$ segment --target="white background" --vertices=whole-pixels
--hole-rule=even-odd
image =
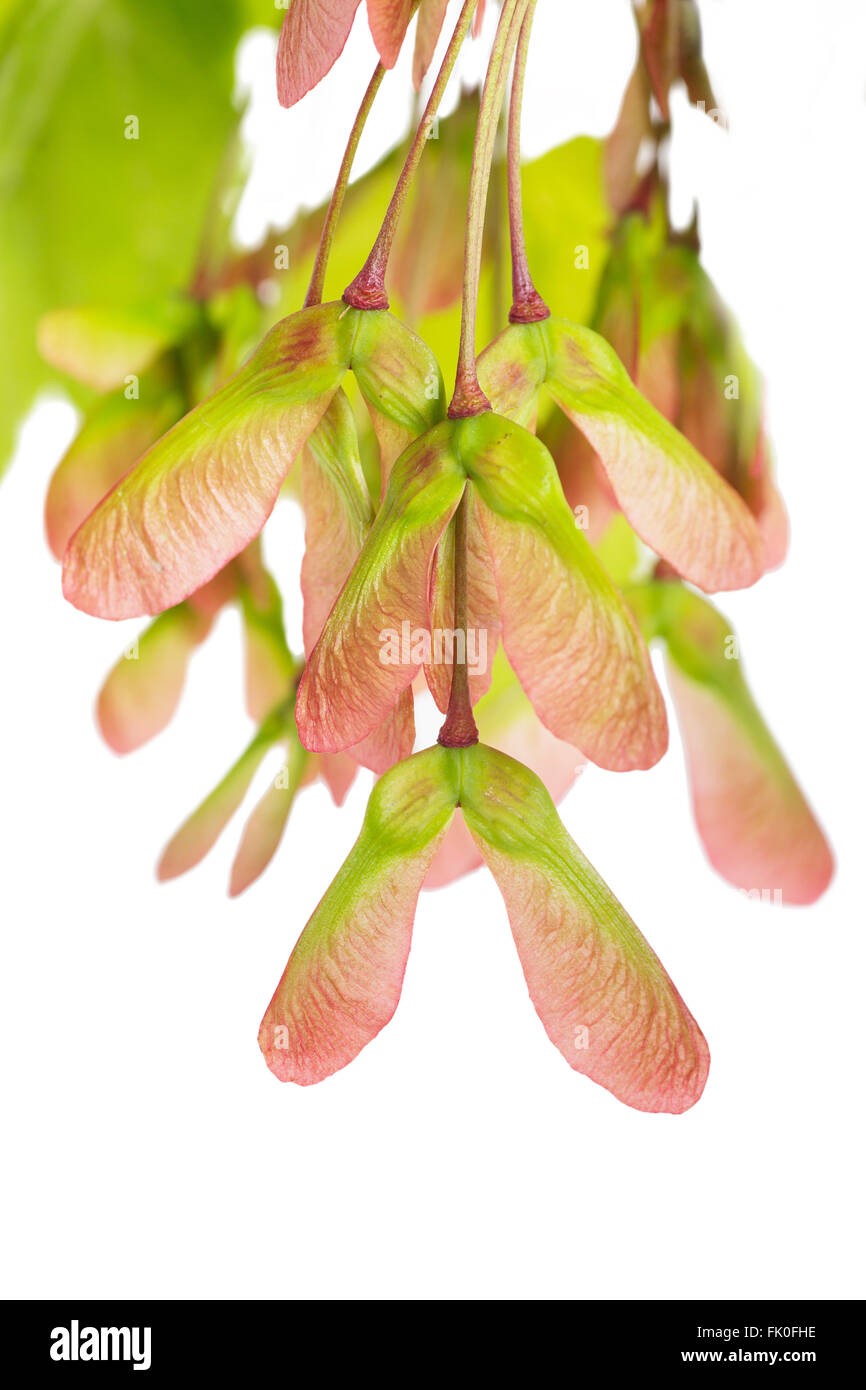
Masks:
[[[663,764],[645,775],[589,771],[564,804],[564,821],[651,940],[707,1034],[714,1060],[704,1099],[684,1117],[639,1115],[570,1070],[548,1042],[529,1002],[497,890],[483,874],[421,901],[402,1003],[393,1022],[351,1067],[316,1088],[281,1087],[263,1066],[256,1029],[294,940],[359,829],[368,781],[337,814],[321,785],[303,794],[276,865],[238,902],[224,895],[240,821],[199,870],[159,888],[151,870],[163,842],[244,745],[237,619],[229,613],[196,658],[179,716],[157,742],[122,762],[99,742],[91,712],[97,684],[137,626],[102,624],[67,607],[40,529],[44,486],[75,425],[70,407],[49,400],[31,416],[0,499],[0,562],[3,566],[2,999],[5,1295],[30,1296],[514,1299],[861,1296],[863,984],[863,643],[864,161],[866,16],[859,1],[703,0],[706,49],[729,134],[678,105],[674,184],[679,217],[700,197],[706,259],[768,380],[769,420],[794,529],[790,562],[752,592],[726,597],[756,696],[828,829],[840,860],[835,884],[817,907],[797,910],[750,904],[710,871],[692,826],[677,735]],[[254,34],[241,56],[241,80],[255,89],[248,130],[257,158],[238,226],[245,240],[327,190],[373,57],[363,9],[339,69],[293,113],[278,113],[272,93],[273,37]],[[576,132],[603,134],[612,124],[635,47],[625,0],[541,0],[527,86],[526,151],[530,156]],[[358,167],[373,160],[407,110],[406,58],[384,89]],[[286,502],[271,529],[268,553],[290,587],[300,561],[300,520]]]

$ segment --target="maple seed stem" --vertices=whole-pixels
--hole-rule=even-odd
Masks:
[[[366,310],[387,309],[389,304],[384,282],[394,238],[407,194],[418,166],[461,47],[471,24],[478,0],[465,0],[438,74],[408,153],[377,239],[363,268],[344,292],[343,300],[353,307]]]
[[[456,636],[449,704],[445,721],[438,736],[438,743],[446,747],[467,747],[478,743],[478,732],[473,714],[468,675],[468,487],[468,482],[455,515],[454,571],[454,632],[463,635],[463,662],[457,661],[458,649]]]
[[[448,414],[450,418],[461,418],[482,413],[492,408],[479,383],[476,364],[476,318],[483,246],[483,234],[487,197],[499,116],[504,96],[508,70],[529,0],[504,0],[482,92],[471,167],[465,242],[460,343],[455,388]]]
[[[509,316],[510,323],[531,323],[550,318],[550,310],[535,287],[528,266],[523,213],[520,151],[521,147],[521,121],[526,65],[532,26],[537,0],[530,0],[522,25],[516,51],[508,124],[508,193],[512,267],[512,287],[513,301]]]
[[[371,108],[385,73],[384,65],[379,61],[370,81],[352,127],[322,229],[311,278],[304,303],[305,309],[322,303],[326,269],[357,149]]]

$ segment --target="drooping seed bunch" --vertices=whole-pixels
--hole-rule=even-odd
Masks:
[[[586,759],[616,772],[653,766],[667,749],[667,716],[646,643],[662,640],[687,753],[697,822],[712,863],[739,888],[777,887],[789,903],[813,901],[833,872],[828,846],[746,687],[731,628],[703,594],[750,586],[785,555],[786,517],[770,471],[757,378],[700,264],[697,233],[671,230],[661,155],[669,135],[669,87],[683,79],[692,99],[713,105],[691,1],[653,0],[637,12],[641,48],[617,126],[592,165],[579,141],[584,208],[596,198],[599,265],[591,302],[573,311],[574,290],[542,259],[559,296],[554,314],[532,280],[532,166],[522,189],[520,115],[536,0],[502,0],[481,96],[463,104],[424,153],[455,59],[484,6],[466,0],[402,167],[393,158],[350,187],[351,164],[370,108],[417,9],[415,77],[420,84],[437,43],[446,3],[367,4],[379,57],[313,246],[305,218],[287,235],[311,274],[303,306],[274,324],[254,349],[261,268],[256,256],[225,261],[193,293],[121,326],[66,310],[43,323],[44,353],[110,392],[94,410],[53,477],[46,516],[67,599],[102,619],[158,615],[142,636],[136,663],[119,662],[99,696],[102,731],[119,752],[135,748],[165,725],[179,700],[187,662],[225,603],[240,604],[246,640],[247,700],[257,731],[241,758],[165,849],[159,873],[168,878],[196,864],[240,805],[265,754],[282,746],[286,766],[249,818],[232,872],[233,893],[252,883],[278,848],[297,791],[320,774],[340,804],[360,764],[379,774],[359,840],[300,937],[260,1028],[261,1051],[278,1078],[309,1084],[346,1065],[391,1017],[399,999],[419,891],[485,861],[502,892],[532,999],[548,1033],[568,1062],[640,1110],[682,1112],[700,1097],[709,1055],[700,1031],[649,945],[563,828],[554,806]],[[278,84],[284,105],[300,100],[338,58],[359,4],[292,0],[279,41]],[[287,648],[279,590],[264,564],[259,537],[282,491],[299,493],[305,515],[303,660]],[[339,300],[322,303],[325,274],[341,254],[360,261],[364,195],[394,188],[369,254]],[[414,700],[423,681],[445,717],[437,746],[415,754]],[[133,423],[117,399],[117,384],[137,368],[143,383]],[[449,406],[437,354],[444,332],[456,379]],[[502,235],[508,227],[512,305],[504,323]],[[482,310],[494,327],[492,342],[476,353]],[[556,178],[545,184],[548,210],[560,191]],[[497,133],[504,122],[507,154],[496,158]],[[389,305],[391,270],[402,310]]]

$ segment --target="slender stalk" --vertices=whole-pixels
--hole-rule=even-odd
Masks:
[[[477,305],[481,266],[485,212],[496,137],[508,71],[529,0],[504,0],[482,93],[471,168],[465,244],[460,345],[455,389],[448,413],[450,419],[477,415],[491,407],[478,382],[475,347]],[[468,484],[454,519],[454,630],[464,634],[464,661],[454,663],[447,715],[437,741],[447,747],[466,747],[478,742],[478,733],[473,714],[468,669]]]
[[[305,308],[320,304],[322,299],[326,269],[337,225],[344,201],[355,156],[369,113],[384,76],[385,69],[380,61],[375,69],[353,124],[323,225],[311,278],[304,303]]]
[[[516,52],[508,125],[508,192],[512,266],[512,286],[513,302],[508,319],[513,323],[528,323],[542,321],[550,316],[550,311],[535,287],[528,266],[523,215],[520,149],[521,143],[520,130],[526,67],[532,24],[537,0],[530,0],[523,20]]]
[[[463,662],[458,662],[455,654],[449,703],[445,721],[438,736],[438,742],[445,747],[467,747],[478,742],[478,732],[473,715],[468,673],[468,488],[461,499],[455,516],[454,577],[455,604],[454,611],[454,632],[464,634]]]
[[[507,316],[504,291],[505,255],[503,224],[507,194],[506,189],[506,170],[498,168],[501,152],[505,151],[506,143],[501,112],[494,152],[494,160],[488,197],[488,210],[490,225],[492,288],[490,310],[490,338],[497,336],[501,331]]]
[[[470,178],[464,261],[461,331],[455,388],[448,414],[451,419],[478,414],[490,409],[490,404],[480,386],[477,375],[475,345],[478,290],[480,279],[485,209],[499,114],[503,100],[508,70],[529,0],[504,0],[482,93]]]
[[[388,309],[388,299],[384,285],[386,271],[400,215],[461,47],[471,24],[478,0],[465,0],[456,26],[396,186],[377,239],[362,270],[347,288],[343,296],[345,302],[358,309]]]

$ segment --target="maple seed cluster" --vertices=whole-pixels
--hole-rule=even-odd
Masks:
[[[419,85],[432,62],[447,4],[367,0],[367,16],[380,59],[364,94],[329,204],[282,235],[292,268],[310,251],[305,298],[290,275],[275,323],[256,294],[266,255],[229,258],[190,294],[139,319],[126,352],[83,311],[61,310],[42,321],[43,354],[107,392],[57,469],[48,494],[47,524],[69,602],[100,619],[154,618],[102,687],[99,724],[112,747],[128,753],[165,727],[178,704],[189,658],[226,604],[239,605],[245,634],[247,703],[256,731],[240,758],[164,850],[158,873],[168,879],[197,864],[239,807],[263,758],[280,747],[285,765],[247,821],[231,873],[233,894],[256,880],[279,847],[295,796],[321,776],[339,806],[361,765],[377,774],[359,839],[298,939],[260,1027],[260,1049],[278,1079],[313,1084],[348,1064],[391,1018],[399,1001],[419,893],[485,863],[501,891],[534,1008],[566,1062],[638,1110],[682,1113],[700,1098],[710,1057],[699,1026],[638,928],[565,830],[555,807],[586,762],[617,772],[653,767],[668,748],[667,712],[648,649],[660,641],[687,756],[695,818],[711,864],[735,886],[806,904],[822,894],[833,872],[829,846],[747,688],[732,628],[705,595],[749,587],[784,559],[788,526],[762,426],[760,382],[701,263],[698,231],[670,227],[665,172],[672,84],[682,81],[693,104],[716,111],[692,1],[650,0],[636,10],[640,47],[616,127],[605,142],[576,140],[529,166],[520,162],[520,119],[536,0],[501,0],[482,91],[464,96],[431,145],[427,141],[463,43],[480,30],[484,0],[464,2],[410,146],[364,178],[393,192],[372,244],[349,175],[364,123],[416,11],[414,78]],[[280,101],[292,106],[323,78],[342,52],[359,0],[293,0],[283,22],[276,64]],[[298,498],[305,514],[303,658],[286,644],[280,590],[265,564],[260,535],[282,493]],[[574,187],[599,211],[578,264],[550,246],[550,214],[533,221],[533,190]],[[415,701],[429,691],[444,719],[436,746],[415,753]],[[134,341],[143,390],[133,425],[115,401]],[[359,242],[371,252],[339,300],[323,300],[328,265],[356,260]],[[502,308],[501,246],[510,240],[511,310]],[[529,257],[550,278],[556,313],[535,287]],[[456,382],[449,403],[440,360]],[[482,315],[489,341],[478,353]]]

